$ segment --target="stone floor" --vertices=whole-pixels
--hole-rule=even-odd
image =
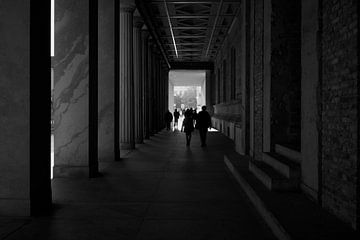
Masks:
[[[209,139],[207,148],[200,148],[199,134],[194,134],[191,146],[187,148],[185,144],[185,138],[184,133],[178,132],[162,132],[156,135],[142,145],[138,145],[136,150],[126,155],[122,161],[106,163],[101,163],[101,171],[105,176],[95,179],[52,179],[54,206],[54,216],[48,217],[21,219],[12,219],[0,218],[0,238],[10,240],[42,239],[59,240],[125,239],[172,240],[202,239],[206,240],[229,239],[245,240],[266,239],[274,239],[272,234],[259,217],[251,204],[225,169],[223,158],[224,152],[233,151],[233,143],[219,133],[213,132],[209,133]]]

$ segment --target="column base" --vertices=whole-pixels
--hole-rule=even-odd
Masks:
[[[143,138],[140,138],[136,140],[135,143],[138,144],[143,144],[144,143]]]
[[[87,166],[54,166],[53,169],[53,174],[54,178],[89,178],[89,167]]]
[[[135,142],[132,142],[128,143],[120,143],[120,150],[128,150],[135,149]]]

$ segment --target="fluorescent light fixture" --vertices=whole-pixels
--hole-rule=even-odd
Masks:
[[[168,9],[167,5],[166,0],[164,0],[164,5],[166,12],[169,25],[171,34],[174,47],[176,55],[177,59],[178,57],[178,53],[176,44],[174,35],[172,26],[170,18]]]
[[[54,50],[55,34],[55,28],[54,30],[55,26],[55,0],[51,0],[51,21],[50,19],[51,23],[51,57],[54,57]]]

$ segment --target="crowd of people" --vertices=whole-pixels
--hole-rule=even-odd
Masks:
[[[201,143],[201,147],[206,147],[206,140],[208,128],[211,128],[211,119],[210,115],[206,110],[206,106],[203,106],[201,112],[197,113],[196,109],[192,109],[192,108],[181,110],[181,114],[176,108],[173,114],[168,110],[165,115],[166,128],[169,132],[171,129],[171,124],[174,119],[174,130],[179,129],[178,123],[179,121],[180,115],[183,115],[184,117],[181,128],[180,127],[181,132],[185,132],[186,140],[186,146],[190,146],[191,139],[192,133],[196,128],[199,132]]]

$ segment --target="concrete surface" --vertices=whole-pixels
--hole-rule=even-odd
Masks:
[[[57,239],[61,240],[78,239],[164,239],[168,240],[201,239],[274,239],[273,235],[258,216],[250,203],[225,170],[223,155],[228,151],[233,151],[233,143],[219,133],[213,132],[209,133],[208,148],[201,148],[198,133],[194,134],[191,146],[186,148],[184,132],[163,132],[156,135],[125,156],[122,161],[101,163],[100,167],[104,177],[93,179],[78,179],[58,178],[53,180],[52,184],[55,207],[53,216],[49,217],[12,220],[3,220],[8,226],[0,229],[0,236],[6,236],[5,240],[26,239]]]

